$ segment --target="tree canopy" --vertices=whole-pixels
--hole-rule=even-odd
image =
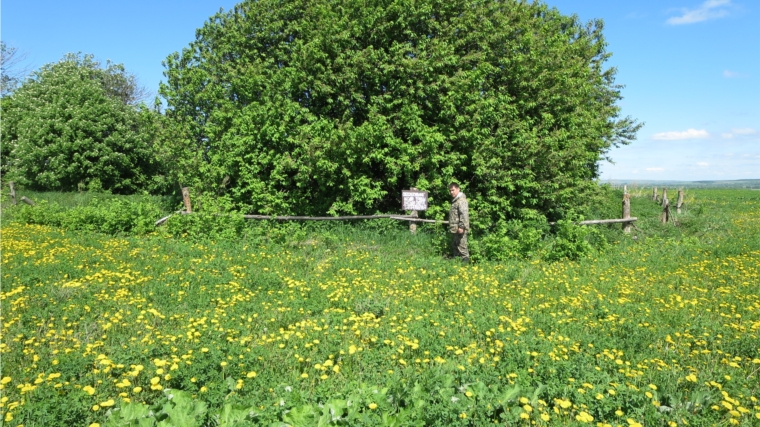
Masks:
[[[154,189],[160,170],[152,145],[153,127],[156,121],[155,113],[144,107],[137,108],[131,105],[140,91],[133,76],[125,71],[122,65],[109,63],[104,67],[90,55],[69,54],[57,63],[48,64],[36,71],[10,96],[3,98],[2,115],[3,174],[5,178],[15,180],[32,188],[47,190],[72,191],[84,185],[88,188],[104,189],[120,193],[129,193]]]
[[[351,0],[245,0],[230,11],[217,13],[198,31],[191,45],[165,60],[167,82],[159,88],[177,131],[176,160],[185,183],[216,191],[223,181],[233,199],[251,211],[262,213],[336,214],[399,210],[401,190],[412,187],[430,191],[432,207],[427,215],[443,215],[448,181],[458,181],[471,200],[476,222],[485,224],[502,219],[536,216],[561,217],[579,206],[596,185],[599,163],[611,147],[632,142],[639,127],[633,119],[620,117],[620,86],[615,83],[615,69],[603,66],[608,57],[600,20],[584,23],[540,2],[445,0],[379,0],[370,2]]]

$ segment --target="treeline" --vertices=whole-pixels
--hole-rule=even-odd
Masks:
[[[249,0],[209,18],[188,46],[168,56],[158,98],[148,106],[136,79],[123,65],[99,62],[90,55],[72,54],[41,68],[2,98],[2,178],[39,191],[98,190],[121,194],[166,194],[188,185],[196,194],[213,195],[241,212],[267,214],[332,215],[399,211],[401,190],[413,187],[430,192],[429,217],[442,218],[447,209],[447,183],[458,181],[471,201],[473,229],[494,232],[517,229],[512,221],[543,223],[576,217],[596,199],[598,166],[611,147],[632,142],[640,125],[619,113],[620,87],[615,81],[616,69],[603,66],[608,57],[600,19],[586,23],[539,2],[442,0],[361,2],[357,1]]]

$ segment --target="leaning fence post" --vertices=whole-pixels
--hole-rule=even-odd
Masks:
[[[664,199],[663,210],[661,216],[661,223],[665,224],[670,220],[671,214],[669,205],[669,201],[666,199]]]
[[[684,199],[684,193],[683,189],[679,189],[678,191],[677,204],[676,206],[678,215],[682,213],[681,209],[683,205]]]
[[[630,218],[631,209],[630,204],[630,195],[626,191],[623,196],[622,209],[622,219],[626,219]],[[629,234],[631,231],[631,222],[624,222],[622,226],[624,233]]]
[[[665,207],[665,206],[669,204],[669,200],[667,194],[667,188],[664,188],[663,191],[662,195],[661,206]]]
[[[188,213],[192,212],[191,202],[190,199],[189,192],[189,188],[187,187],[183,187],[182,190],[183,202],[185,207],[185,211]]]
[[[15,182],[11,181],[9,182],[10,190],[10,195],[13,206],[17,204],[15,188]]]
[[[652,198],[653,201],[657,201],[658,198],[657,193],[657,187],[653,187]]]
[[[25,203],[31,206],[35,206],[35,202],[34,202],[30,199],[25,196],[22,196],[20,200]]]

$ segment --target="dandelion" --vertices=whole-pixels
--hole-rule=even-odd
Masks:
[[[372,410],[374,410],[379,406],[375,403],[371,403],[367,406]]]
[[[593,421],[594,419],[591,415],[584,411],[582,411],[577,415],[575,416],[576,420],[577,420],[583,423],[589,423]]]

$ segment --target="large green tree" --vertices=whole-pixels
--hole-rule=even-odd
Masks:
[[[222,182],[228,182],[229,195],[251,211],[265,213],[333,214],[399,210],[401,189],[416,187],[431,192],[433,206],[428,215],[444,215],[448,181],[458,181],[469,196],[476,221],[483,226],[501,219],[541,215],[557,218],[580,206],[594,189],[599,164],[611,147],[632,141],[639,126],[632,119],[620,117],[620,87],[615,82],[615,70],[603,66],[608,57],[600,20],[582,24],[576,16],[564,16],[541,2],[444,0],[246,0],[230,11],[217,13],[196,34],[196,39],[180,53],[171,54],[165,62],[167,82],[160,88],[177,131],[176,159],[183,181],[214,192]]]
[[[160,170],[153,148],[154,129],[157,122],[156,113],[143,106],[133,106],[141,92],[134,77],[119,64],[101,64],[89,55],[70,54],[58,62],[46,65],[36,71],[11,95],[2,100],[2,115],[3,174],[6,179],[11,179],[35,189],[70,191],[84,186],[124,193],[158,189],[156,177]]]

